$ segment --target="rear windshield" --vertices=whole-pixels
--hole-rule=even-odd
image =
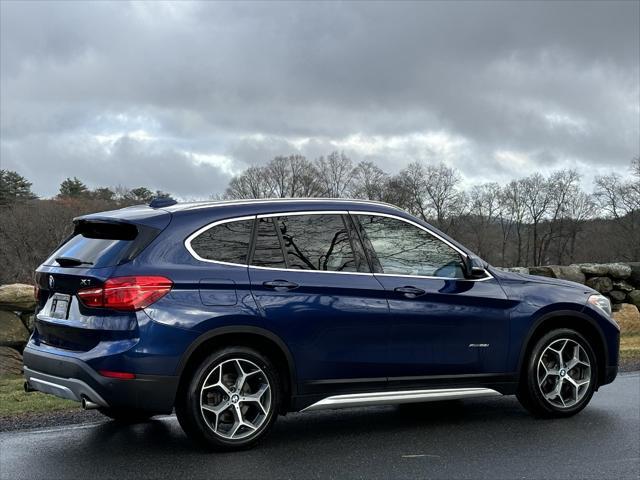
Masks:
[[[74,234],[46,260],[45,264],[58,266],[86,268],[96,268],[116,265],[130,258],[130,253],[134,250],[138,231],[135,226],[127,224],[115,224],[92,222],[83,222],[76,225]]]

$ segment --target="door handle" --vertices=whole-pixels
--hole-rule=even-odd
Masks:
[[[283,291],[295,289],[299,286],[297,283],[291,282],[284,280],[275,280],[271,281],[267,281],[263,282],[263,286],[273,289],[277,291]]]
[[[415,287],[411,286],[406,286],[402,287],[396,287],[394,290],[395,292],[403,294],[406,298],[415,298],[425,294],[427,292],[420,288]]]

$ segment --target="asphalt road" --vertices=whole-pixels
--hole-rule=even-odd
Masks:
[[[640,479],[640,373],[621,374],[614,383],[601,389],[582,413],[567,420],[535,420],[522,410],[513,396],[399,407],[378,407],[288,415],[280,418],[272,434],[258,447],[249,451],[226,454],[205,453],[188,442],[174,417],[162,417],[145,424],[123,427],[105,423],[0,434],[0,475],[2,479],[131,478],[383,478],[585,478]]]

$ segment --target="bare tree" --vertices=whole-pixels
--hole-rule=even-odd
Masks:
[[[321,157],[316,160],[316,165],[321,191],[321,196],[336,198],[344,197],[349,190],[353,168],[353,164],[350,158],[343,153],[333,152],[326,157]]]
[[[501,211],[500,186],[496,183],[484,183],[486,184],[477,185],[472,188],[468,196],[469,207],[468,220],[468,227],[470,227],[474,240],[474,249],[476,253],[482,257],[486,257],[489,252],[490,233]]]
[[[632,161],[630,178],[626,180],[616,173],[610,175],[597,177],[596,182],[595,197],[602,212],[606,215],[615,219],[619,234],[616,249],[621,257],[625,259],[636,259],[640,257],[640,159],[636,158]]]
[[[460,175],[455,169],[448,167],[445,164],[441,163],[437,165],[428,165],[425,170],[425,191],[428,204],[438,228],[446,232],[450,232],[454,221],[464,213],[465,207],[465,194],[458,188],[461,181]]]
[[[235,199],[266,198],[270,196],[271,189],[266,179],[267,175],[266,168],[253,166],[249,168],[240,174],[232,178],[225,192],[225,197]]]
[[[385,187],[388,180],[388,175],[381,169],[372,162],[366,161],[361,161],[355,168],[352,173],[351,188],[350,196],[357,198],[380,201],[383,200]]]
[[[506,187],[501,198],[503,202],[502,214],[503,218],[508,220],[503,220],[503,252],[512,225],[515,230],[517,241],[516,255],[514,265],[523,265],[523,261],[527,262],[528,258],[523,258],[523,237],[525,230],[526,213],[527,211],[523,191],[523,184],[522,180],[513,180]],[[506,229],[507,221],[511,226]]]

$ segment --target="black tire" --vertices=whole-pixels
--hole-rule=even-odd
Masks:
[[[106,416],[119,423],[126,424],[130,424],[141,423],[147,421],[154,416],[154,413],[146,411],[133,409],[101,408],[96,409],[101,413]]]
[[[584,336],[572,329],[564,328],[550,331],[539,339],[529,353],[524,365],[516,395],[521,404],[533,415],[540,418],[563,418],[573,416],[586,407],[593,395],[597,384],[598,375],[597,360],[593,349]],[[568,361],[548,370],[551,371],[557,370],[560,374],[548,376],[548,380],[539,385],[539,372],[541,377],[545,378],[546,367],[540,364],[540,359],[545,353],[545,360],[550,356],[557,356],[556,352],[551,352],[546,348],[551,347],[556,348],[563,345],[565,339],[570,341],[566,343],[571,355],[577,343],[582,349],[579,356],[588,358],[589,370],[580,365],[571,369],[564,368],[569,365]],[[579,383],[588,379],[589,383],[584,389],[575,387],[566,380],[573,380],[575,376],[580,376]],[[544,395],[552,395],[559,381],[562,389],[568,398],[565,406],[564,394],[550,399]],[[577,374],[574,369],[582,369]],[[562,350],[565,358],[567,353]]]
[[[266,436],[277,419],[281,398],[280,378],[277,370],[268,358],[252,348],[240,346],[232,346],[215,351],[203,360],[191,373],[189,378],[185,378],[176,400],[176,414],[181,426],[189,438],[208,449],[219,451],[241,450],[253,447]],[[268,383],[269,398],[268,405],[257,406],[256,402],[251,402],[248,407],[241,399],[250,394],[256,394],[260,388],[248,385],[243,389],[244,393],[232,389],[237,387],[238,379],[225,383],[224,376],[233,377],[226,369],[235,364],[236,359],[240,360],[241,368],[250,370],[252,364],[260,370],[250,374],[264,387],[264,382]],[[236,404],[239,409],[252,409],[256,419],[249,420],[254,424],[260,425],[254,430],[241,426],[243,438],[233,438],[232,430],[237,423]],[[217,375],[233,395],[230,397],[218,387],[214,386],[203,390],[204,384],[212,385]],[[229,404],[217,414],[206,412],[201,408],[201,402],[217,407]],[[230,425],[228,430],[224,431],[223,425]],[[219,431],[214,431],[215,426],[219,426]],[[223,437],[231,433],[232,437]],[[263,395],[262,400],[267,403]],[[220,424],[213,423],[220,420]]]

